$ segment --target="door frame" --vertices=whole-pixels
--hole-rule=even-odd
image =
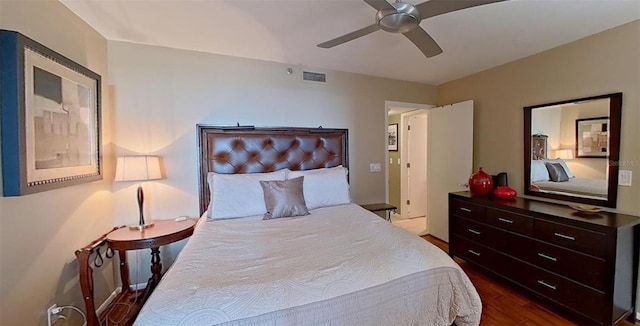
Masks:
[[[407,146],[406,131],[406,126],[405,115],[409,116],[413,114],[426,113],[428,109],[435,108],[436,105],[415,103],[391,101],[385,101],[385,123],[384,127],[385,133],[385,139],[388,139],[388,128],[387,128],[389,121],[388,117],[391,109],[399,109],[405,112],[401,114],[401,119],[399,127],[400,138],[399,147],[401,158],[401,204],[400,211],[404,213],[407,209],[406,205],[407,195],[403,189],[406,188],[406,180],[407,174],[406,165],[402,165],[407,160],[406,151]],[[385,156],[385,200],[388,204],[389,198],[389,154],[385,142],[385,146],[384,150]]]

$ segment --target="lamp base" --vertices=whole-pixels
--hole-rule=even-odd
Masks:
[[[153,222],[149,222],[141,225],[129,225],[129,229],[132,230],[138,230],[142,231],[143,230],[154,226],[156,224]]]

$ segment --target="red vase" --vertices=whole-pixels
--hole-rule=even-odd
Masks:
[[[501,186],[496,188],[493,192],[493,193],[496,197],[504,199],[508,199],[515,198],[517,195],[517,191],[507,186]]]
[[[493,189],[493,180],[492,176],[484,172],[481,167],[480,167],[478,172],[475,173],[470,177],[468,182],[471,192],[476,195],[486,195],[490,193]]]

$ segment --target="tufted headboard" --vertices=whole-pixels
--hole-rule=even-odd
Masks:
[[[206,210],[209,204],[210,195],[207,183],[207,173],[212,172],[227,174],[271,172],[285,168],[292,170],[307,170],[342,165],[348,168],[348,129],[298,128],[264,128],[242,127],[219,127],[198,125],[200,174],[199,179],[200,215]]]

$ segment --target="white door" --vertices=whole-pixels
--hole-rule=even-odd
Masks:
[[[413,218],[425,216],[427,212],[426,198],[427,192],[427,113],[417,115],[413,115],[408,118],[407,129],[407,158],[407,196],[408,200],[407,205],[407,218]]]
[[[428,172],[427,215],[429,234],[448,242],[448,192],[468,190],[462,185],[467,183],[472,171],[473,149],[473,100],[428,110]]]

